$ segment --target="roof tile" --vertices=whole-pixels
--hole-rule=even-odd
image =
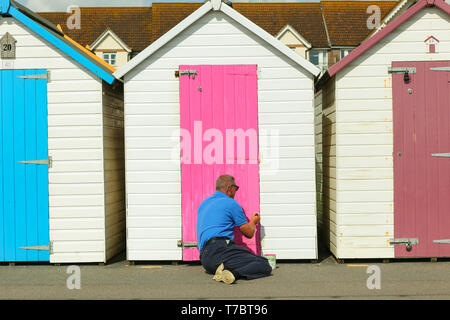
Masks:
[[[381,13],[381,19],[385,17],[398,3],[397,1],[322,1],[321,4],[326,22],[331,44],[333,46],[357,46],[366,39],[366,38],[373,30],[369,29],[366,22],[373,13],[366,13],[369,6],[374,5],[379,6]]]
[[[328,47],[328,43],[324,24],[319,3],[234,3],[233,8],[252,21],[270,34],[275,36],[288,24],[292,26],[296,31],[315,47]]]
[[[275,37],[288,23],[301,35],[316,48],[329,47],[323,16],[325,17],[331,44],[335,46],[357,46],[372,32],[367,27],[367,19],[371,16],[367,12],[367,8],[371,5],[378,5],[381,10],[381,19],[396,6],[399,1],[342,1],[337,0],[312,3],[233,3],[233,8]],[[153,3],[153,7],[81,7],[81,30],[69,30],[66,21],[71,14],[64,12],[48,12],[39,14],[54,23],[62,26],[64,33],[76,41],[84,45],[90,45],[108,28],[118,35],[133,51],[142,51],[154,41],[160,37],[200,7],[203,3]]]
[[[81,29],[71,29],[67,28],[67,20],[72,14],[64,12],[52,12],[38,13],[55,24],[60,24],[63,29],[63,32],[76,41],[84,46],[90,45],[108,28],[118,35],[133,51],[143,51],[152,41],[152,30],[151,15],[152,7],[84,7],[79,9],[81,10]]]

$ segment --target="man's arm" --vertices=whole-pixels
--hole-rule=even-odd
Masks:
[[[253,237],[256,230],[256,224],[258,224],[260,220],[260,216],[259,213],[254,213],[254,214],[248,223],[245,224],[240,226],[239,228],[243,235],[248,238],[252,238]]]

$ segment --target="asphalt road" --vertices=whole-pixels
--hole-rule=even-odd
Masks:
[[[450,299],[450,264],[449,260],[436,262],[424,261],[407,261],[384,263],[380,261],[360,261],[352,263],[339,264],[329,255],[316,264],[308,262],[277,262],[277,268],[270,277],[250,281],[240,280],[231,286],[213,281],[211,275],[206,274],[200,264],[142,263],[131,265],[126,261],[120,260],[104,266],[92,265],[80,265],[80,289],[68,289],[67,281],[73,274],[67,274],[69,265],[18,265],[14,266],[0,265],[0,299],[94,299],[233,299],[394,299]],[[367,289],[368,278],[372,277],[369,283],[376,285],[373,272],[367,273],[368,266],[379,266],[379,288]],[[73,287],[76,282],[68,281]]]

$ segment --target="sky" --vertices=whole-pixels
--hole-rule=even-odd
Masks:
[[[20,3],[37,12],[54,11],[67,11],[68,6],[75,5],[81,7],[100,7],[104,6],[111,7],[116,7],[130,6],[134,7],[151,6],[152,0],[16,0]],[[236,0],[233,2],[316,2],[319,0]],[[204,0],[155,0],[155,2],[204,2]]]

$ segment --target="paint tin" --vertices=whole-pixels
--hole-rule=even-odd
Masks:
[[[274,254],[265,254],[264,257],[269,260],[268,261],[273,271],[276,267],[276,255]]]

